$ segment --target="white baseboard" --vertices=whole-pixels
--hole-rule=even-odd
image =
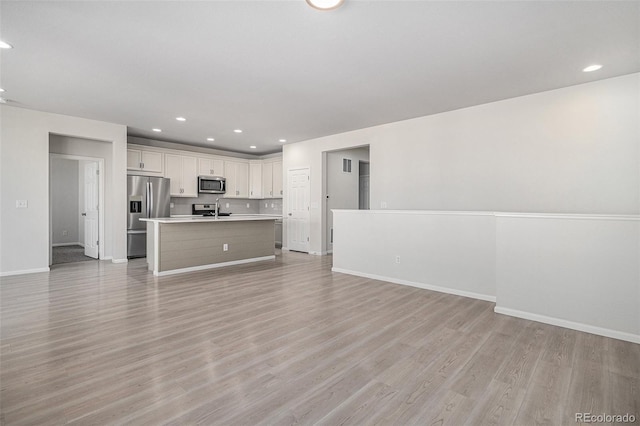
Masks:
[[[249,263],[270,260],[274,260],[276,255],[269,255],[271,256],[266,256],[254,258],[244,259],[213,264],[203,265],[185,268],[171,270],[159,272],[154,271],[153,274],[156,276],[161,276],[172,275],[181,273],[192,272],[223,267]]]
[[[83,247],[85,245],[78,242],[70,242],[68,243],[56,243],[52,244],[52,247],[56,247],[71,246],[75,246],[77,245]]]
[[[496,303],[496,297],[492,296],[445,287],[437,286],[390,277],[382,276],[343,269],[333,267],[331,271],[342,273],[373,279],[390,282],[396,284],[406,285],[423,289],[460,296]]]
[[[127,263],[128,263],[128,259],[127,258],[121,259],[113,259],[112,257],[108,257],[104,260],[111,259],[112,263],[116,264]]]
[[[311,255],[322,256],[327,255],[327,252],[325,251],[310,251],[307,253]]]
[[[9,276],[28,274],[45,272],[49,272],[50,270],[49,266],[46,268],[39,268],[24,270],[2,272],[0,272],[0,277]]]
[[[552,317],[532,313],[523,311],[495,306],[494,312],[501,314],[520,318],[561,327],[612,338],[640,344],[640,335],[633,334],[599,327]]]

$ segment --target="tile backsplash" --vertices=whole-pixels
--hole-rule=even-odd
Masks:
[[[241,214],[282,214],[282,199],[266,199],[262,200],[252,199],[247,199],[225,198],[220,197],[220,211]],[[173,205],[171,209],[171,215],[188,215],[192,214],[192,204],[213,204],[218,197],[214,194],[203,194],[196,198],[170,198]]]
[[[282,207],[283,203],[281,198],[277,198],[275,199],[269,199],[259,200],[259,214],[282,214]]]

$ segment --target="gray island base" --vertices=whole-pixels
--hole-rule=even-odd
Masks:
[[[218,218],[200,217],[140,219],[147,222],[147,262],[149,270],[156,276],[161,276],[253,262],[275,259],[275,241],[274,230],[276,217],[254,216],[234,216]]]

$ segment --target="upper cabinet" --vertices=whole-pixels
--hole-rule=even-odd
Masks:
[[[249,189],[249,198],[255,198],[259,199],[263,198],[262,175],[262,171],[263,165],[261,161],[250,161],[249,166],[249,178],[250,182]]]
[[[195,157],[171,154],[166,154],[166,166],[165,177],[170,178],[170,195],[174,197],[198,197],[197,186],[197,175],[198,177],[197,160]]]
[[[211,157],[198,157],[198,175],[217,176],[224,176],[224,162],[222,159]]]
[[[150,174],[154,175],[163,173],[163,154],[162,152],[133,148],[129,148],[127,151],[127,170],[141,172],[140,174]]]
[[[282,161],[269,162],[265,161],[262,165],[262,176],[263,194],[263,198],[283,198],[282,177]]]
[[[233,161],[225,161],[224,164],[226,183],[226,189],[225,198],[249,198],[249,162]]]
[[[262,166],[262,174],[263,196],[265,198],[273,198],[273,163],[269,163],[265,162]]]
[[[260,199],[283,198],[283,177],[281,157],[273,157],[253,160],[158,147],[149,147],[145,145],[129,144],[127,148],[127,168],[129,173],[137,175],[158,176],[171,178],[170,191],[171,197],[198,197],[197,176],[221,176],[226,178],[226,198]]]
[[[283,165],[282,161],[277,161],[273,163],[273,194],[274,198],[283,198]]]

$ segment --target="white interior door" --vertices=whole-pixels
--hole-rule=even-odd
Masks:
[[[97,259],[99,256],[99,183],[98,175],[99,171],[99,162],[87,162],[84,166],[84,210],[82,214],[84,218],[84,255]]]
[[[309,169],[296,169],[288,171],[288,181],[287,200],[288,210],[286,219],[287,223],[287,235],[288,237],[287,246],[289,250],[305,252],[309,253],[310,205],[310,192]]]

